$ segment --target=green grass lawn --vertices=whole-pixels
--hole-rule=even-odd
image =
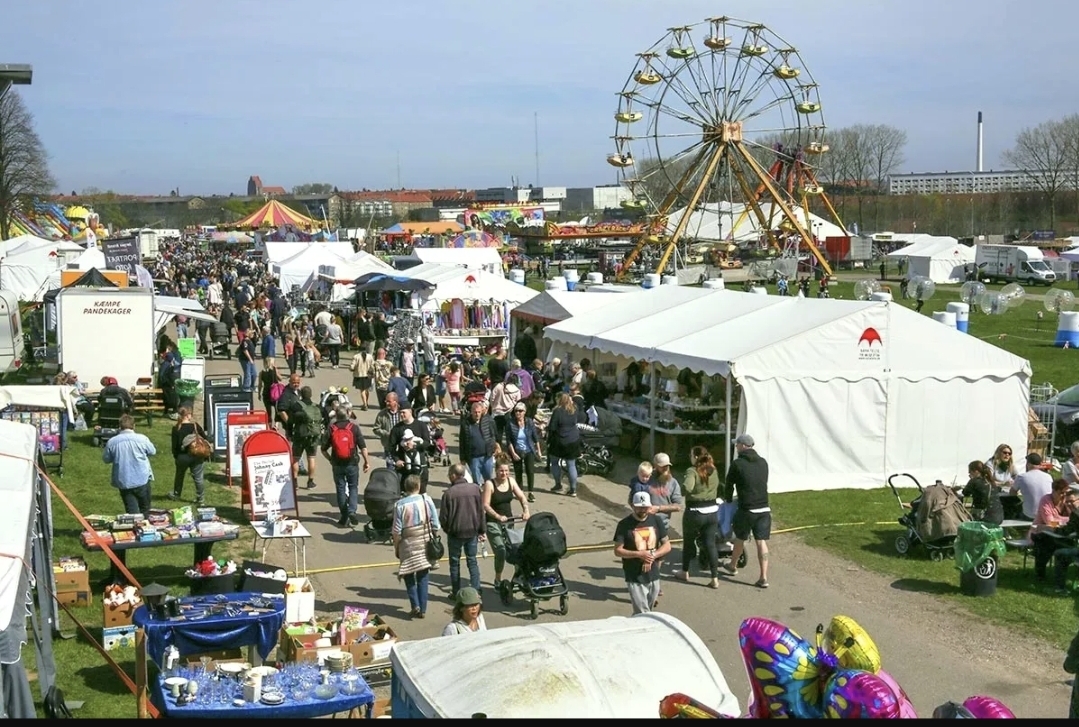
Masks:
[[[102,657],[77,630],[69,617],[61,611],[61,632],[75,637],[54,641],[59,684],[69,701],[84,700],[86,705],[75,713],[76,718],[135,717],[135,701]],[[64,477],[51,476],[58,487],[84,515],[97,514],[110,516],[123,511],[119,494],[110,484],[111,467],[101,461],[102,450],[92,444],[90,432],[69,432],[69,447],[64,456]],[[54,496],[54,557],[69,555],[85,557],[89,568],[94,601],[89,608],[73,608],[72,612],[99,642],[101,638],[103,581],[109,576],[109,562],[105,554],[85,552],[80,541],[81,527],[64,504]],[[168,586],[174,595],[187,595],[188,583],[184,572],[191,564],[193,545],[179,545],[129,551],[127,558],[128,568],[143,586],[155,582]],[[175,470],[169,444],[172,422],[162,418],[148,428],[142,420],[135,428],[150,437],[159,452],[153,460],[154,478],[154,507],[169,507],[165,496],[171,489]],[[206,500],[223,517],[236,523],[246,523],[247,519],[238,502],[238,489],[230,490],[224,486],[224,477],[214,474],[222,468],[218,465],[207,465]],[[242,534],[239,539],[216,544],[213,556],[247,557],[251,541]],[[134,649],[116,649],[109,653],[130,675],[134,676]],[[184,488],[184,497],[189,501],[194,498],[194,485],[189,476]],[[33,670],[34,650],[28,646],[24,651],[28,670]]]
[[[895,520],[902,514],[899,505],[890,489],[884,487],[874,490],[784,493],[771,497],[778,528],[808,528],[797,532],[807,545],[820,548],[872,571],[894,579],[893,586],[898,589],[931,594],[975,615],[1007,627],[1014,633],[1038,637],[1065,649],[1077,631],[1072,598],[1047,593],[1047,585],[1034,581],[1032,557],[1023,571],[1021,554],[1010,549],[1000,564],[997,593],[991,598],[970,598],[959,593],[959,572],[951,559],[933,563],[922,548],[914,548],[908,557],[899,557],[894,548],[894,539],[904,531]],[[906,503],[917,495],[916,490],[899,490]],[[865,523],[830,527],[812,527],[822,523]]]

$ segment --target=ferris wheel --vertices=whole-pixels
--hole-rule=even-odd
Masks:
[[[674,261],[681,244],[696,241],[761,244],[789,257],[810,252],[828,274],[832,270],[819,249],[809,212],[810,200],[818,201],[845,232],[813,169],[826,152],[824,115],[817,84],[795,48],[763,25],[719,16],[696,24],[672,28],[648,50],[637,54],[637,63],[619,94],[613,152],[607,158],[632,196],[621,206],[645,213],[647,225],[623,267],[623,274],[648,244],[663,248],[656,272],[662,272]]]

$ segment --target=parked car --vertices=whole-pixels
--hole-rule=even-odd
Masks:
[[[1032,409],[1043,422],[1055,420],[1054,449],[1066,452],[1072,442],[1079,441],[1079,383],[1060,391],[1054,396],[1045,401],[1032,404]]]

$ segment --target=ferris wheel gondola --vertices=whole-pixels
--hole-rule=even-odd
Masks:
[[[619,94],[613,152],[606,161],[618,169],[631,197],[621,206],[644,213],[643,232],[624,269],[651,243],[664,246],[656,272],[663,272],[677,255],[680,241],[705,240],[700,229],[711,214],[710,234],[716,241],[741,242],[756,235],[786,254],[795,255],[806,248],[827,272],[831,270],[805,220],[807,199],[821,200],[834,213],[806,155],[818,160],[827,150],[823,109],[817,85],[796,49],[765,26],[722,16],[691,25],[673,27],[654,45],[637,56],[637,63]]]

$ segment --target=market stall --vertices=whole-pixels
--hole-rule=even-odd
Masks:
[[[309,243],[294,251],[292,255],[284,259],[270,259],[268,263],[269,272],[278,278],[281,289],[287,292],[294,288],[299,289],[308,281],[313,271],[317,271],[320,266],[337,266],[345,263],[346,258],[339,253],[343,249],[333,247],[334,243]],[[345,245],[348,249],[348,255],[352,254],[351,243],[336,243],[336,245]]]
[[[650,292],[547,327],[544,336],[558,347],[572,346],[653,364],[649,392],[649,424],[657,427],[658,371],[662,367],[725,380],[723,428],[726,454],[732,434],[749,432],[771,465],[771,491],[878,487],[890,472],[908,471],[922,481],[951,480],[990,442],[1009,442],[1020,458],[1026,443],[1030,369],[1028,361],[892,303],[774,297],[729,291],[662,286]],[[697,404],[677,388],[676,395]]]
[[[339,263],[332,263],[320,265],[311,272],[306,282],[301,286],[300,291],[312,297],[336,302],[347,301],[355,295],[354,284],[356,279],[368,274],[381,272],[388,273],[395,272],[394,268],[376,256],[360,251]]]
[[[57,624],[56,606],[53,600],[52,559],[51,497],[48,485],[38,472],[38,431],[29,424],[0,420],[0,481],[4,494],[5,507],[0,515],[0,683],[0,717],[31,718],[36,716],[35,703],[26,671],[22,663],[22,648],[32,636],[36,653],[37,681],[42,699],[55,684],[56,672],[52,648],[53,629],[46,624]],[[31,586],[36,582],[37,602],[35,608]],[[30,635],[27,629],[28,618],[32,627]]]
[[[480,269],[470,269],[433,263],[419,265],[400,272],[400,276],[429,282],[432,287],[416,291],[411,295],[411,308],[423,318],[430,317],[434,319],[435,341],[437,345],[450,347],[504,345],[508,336],[511,310],[540,294],[536,291]]]

